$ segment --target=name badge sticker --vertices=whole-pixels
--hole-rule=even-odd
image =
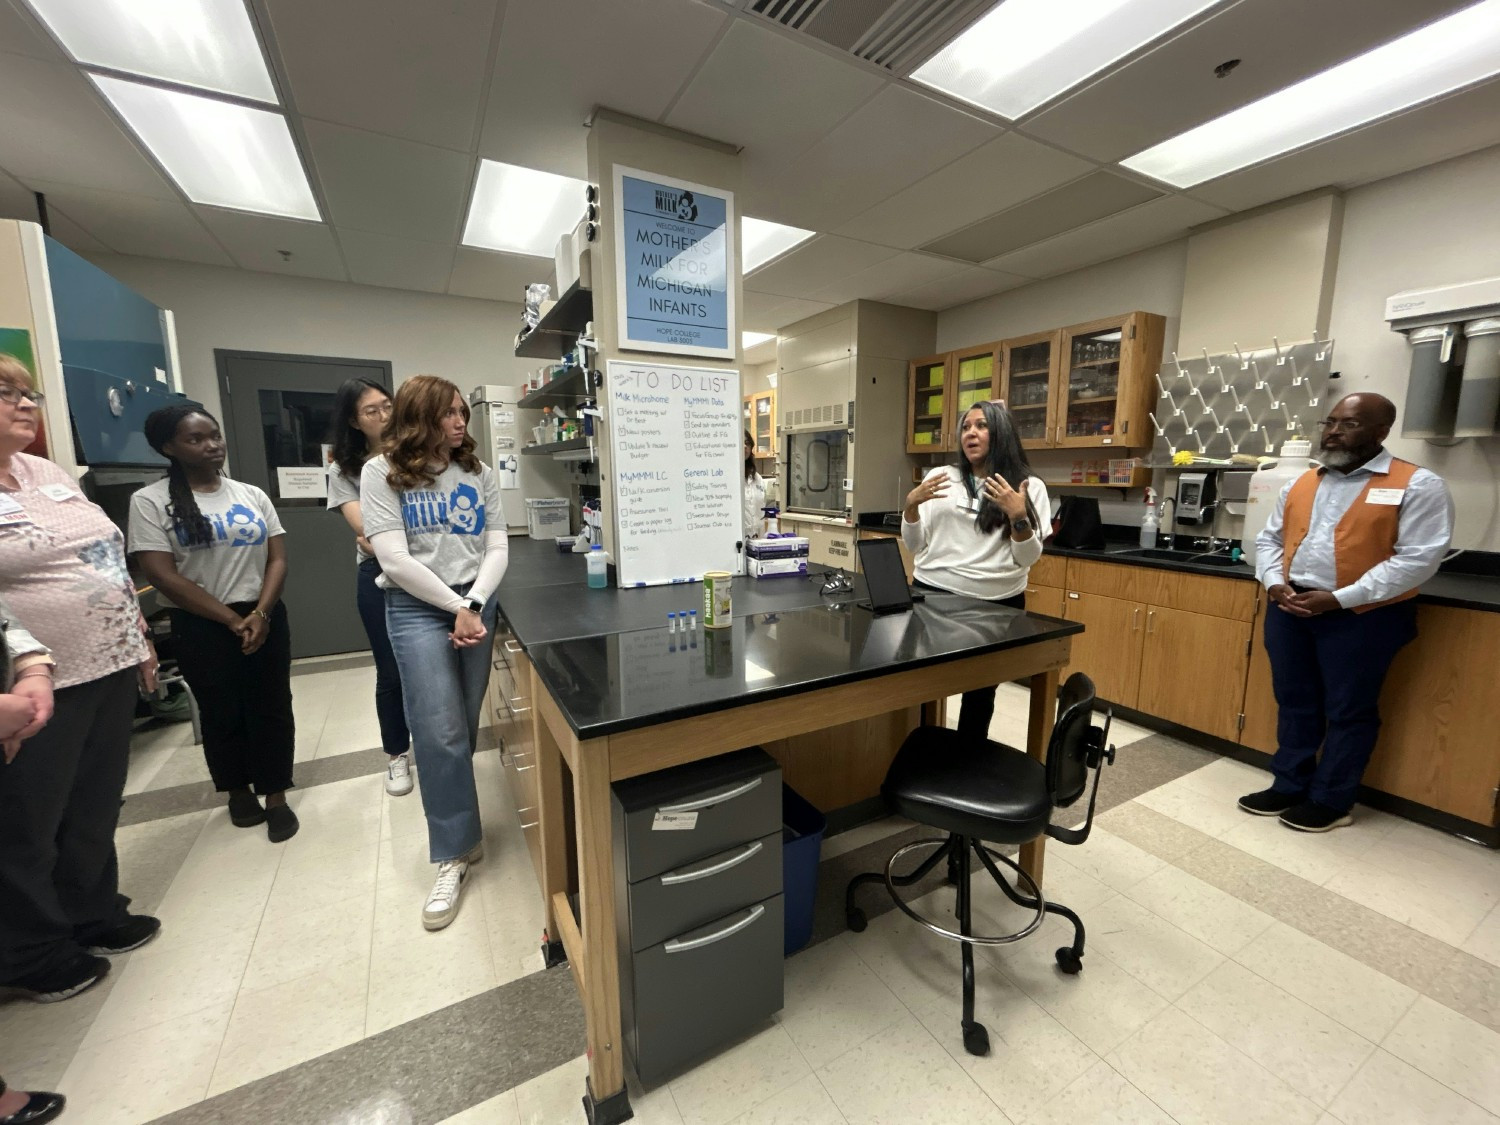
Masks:
[[[56,502],[64,502],[79,497],[79,493],[67,485],[58,483],[41,486],[39,490],[43,495]]]
[[[11,495],[0,494],[0,518],[24,514],[24,507]]]
[[[1404,497],[1404,489],[1384,488],[1370,488],[1366,495],[1366,502],[1373,505],[1392,506],[1397,506],[1401,504]]]

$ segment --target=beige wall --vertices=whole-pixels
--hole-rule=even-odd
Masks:
[[[220,405],[213,349],[218,348],[391,361],[397,384],[413,374],[430,373],[450,378],[466,392],[475,385],[516,383],[542,360],[516,360],[513,343],[521,315],[520,305],[327,281],[277,276],[219,267],[104,254],[90,260],[151,301],[174,311],[185,392],[218,414]]]
[[[1180,325],[1176,350],[1184,356],[1206,350],[1212,354],[1227,352],[1237,344],[1245,349],[1269,346],[1274,338],[1285,344],[1326,337],[1344,203],[1339,194],[1325,194],[1225,219],[1194,232],[1188,241]]]
[[[1491,277],[1500,273],[1500,146],[1356,189],[1348,193],[1330,328],[1336,344],[1334,368],[1342,373],[1343,391],[1374,390],[1391,398],[1400,410],[1404,405],[1409,355],[1403,337],[1391,331],[1382,318],[1385,298],[1404,290]],[[1457,512],[1455,546],[1500,552],[1500,438],[1466,439],[1449,449],[1400,438],[1397,432],[1388,443],[1394,453],[1426,465],[1444,477],[1454,494]]]
[[[776,371],[777,363],[773,360],[768,362],[759,364],[745,364],[742,368],[742,394],[747,395],[760,393],[770,389],[772,385],[770,378]]]

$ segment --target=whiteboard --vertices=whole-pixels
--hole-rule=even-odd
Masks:
[[[742,537],[743,417],[739,371],[610,360],[607,366],[606,401],[616,515],[615,561],[619,586],[644,586],[697,581],[709,570],[738,571],[737,544]]]

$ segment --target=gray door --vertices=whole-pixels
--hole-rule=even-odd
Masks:
[[[284,598],[291,625],[294,658],[366,650],[369,646],[356,609],[355,538],[344,519],[327,511],[324,498],[283,496],[281,468],[321,469],[326,463],[325,444],[338,387],[348,378],[363,377],[392,388],[392,370],[389,362],[216,350],[231,476],[264,489],[273,501],[286,532],[289,572]]]

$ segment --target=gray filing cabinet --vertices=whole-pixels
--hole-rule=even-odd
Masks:
[[[780,768],[764,750],[752,748],[615,783],[612,802],[623,1031],[629,1056],[642,1082],[651,1084],[748,1031],[783,1007],[782,793]]]

